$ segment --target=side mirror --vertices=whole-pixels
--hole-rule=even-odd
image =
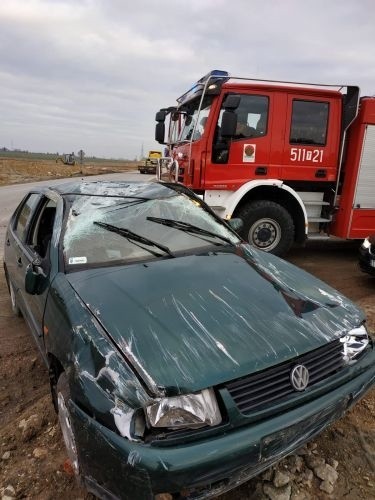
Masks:
[[[224,103],[223,104],[224,109],[229,110],[233,110],[237,109],[239,105],[241,100],[241,96],[237,95],[228,95],[225,99]]]
[[[155,139],[158,143],[162,144],[166,143],[164,142],[165,136],[165,126],[164,122],[159,122],[156,124],[155,131]]]
[[[234,218],[226,221],[229,225],[234,231],[239,232],[243,227],[243,220],[239,218]]]
[[[237,115],[234,111],[230,110],[226,110],[223,112],[220,135],[224,138],[230,138],[234,136],[236,132],[237,124]]]
[[[161,110],[156,113],[155,121],[156,120],[158,122],[164,122],[166,117],[166,114],[164,110]]]
[[[41,266],[42,264],[41,259],[36,259],[26,268],[25,284],[25,288],[26,292],[32,295],[38,295],[44,292],[47,282],[47,278]]]

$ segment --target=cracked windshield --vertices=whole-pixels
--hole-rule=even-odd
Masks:
[[[234,245],[239,243],[240,239],[223,224],[219,222],[208,212],[202,209],[200,202],[180,193],[171,190],[161,197],[149,198],[134,195],[124,196],[99,196],[79,195],[70,197],[70,208],[63,241],[65,264],[69,266],[112,263],[116,261],[129,262],[160,257],[175,257],[182,253],[202,249],[214,248],[226,245]]]

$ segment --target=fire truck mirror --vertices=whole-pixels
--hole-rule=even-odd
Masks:
[[[226,110],[233,110],[237,109],[239,105],[241,100],[241,96],[237,95],[228,95],[225,99],[223,106]]]
[[[234,136],[236,132],[237,122],[237,116],[235,112],[233,111],[225,110],[223,113],[222,118],[221,129],[220,134],[222,138],[230,138]]]
[[[166,115],[165,111],[159,110],[156,114],[155,120],[159,123],[160,122],[164,122],[165,120]]]
[[[156,124],[155,131],[155,139],[158,143],[163,144],[164,144],[165,132],[165,126],[164,122],[159,122]]]

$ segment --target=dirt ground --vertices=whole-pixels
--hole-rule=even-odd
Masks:
[[[23,319],[13,316],[4,275],[0,273],[0,491],[10,485],[15,491],[13,497],[47,500],[57,499],[90,498],[87,494],[77,486],[68,463],[57,421],[49,395],[48,374]],[[343,418],[323,433],[315,442],[320,453],[326,460],[337,459],[339,477],[331,496],[320,491],[316,482],[310,487],[311,498],[375,499],[375,388]],[[367,312],[369,328],[375,333],[375,279],[360,272],[357,266],[358,243],[340,242],[311,243],[306,249],[296,249],[288,255],[289,260],[322,279],[349,297]],[[223,496],[226,500],[255,498],[254,490],[256,482],[254,480]],[[14,492],[9,487],[6,493]]]

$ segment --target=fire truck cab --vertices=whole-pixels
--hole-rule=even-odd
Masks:
[[[224,219],[239,218],[243,220],[242,236],[257,247],[279,255],[285,254],[294,242],[303,242],[307,235],[327,236],[331,234],[344,238],[363,238],[375,230],[375,98],[359,98],[359,88],[354,86],[335,86],[266,81],[232,77],[227,72],[215,70],[204,76],[187,92],[177,99],[177,106],[161,109],[156,115],[156,141],[167,144],[170,150],[169,162],[159,162],[158,177],[183,184],[201,195],[217,214]]]

